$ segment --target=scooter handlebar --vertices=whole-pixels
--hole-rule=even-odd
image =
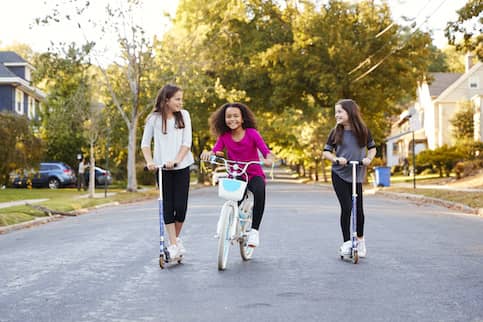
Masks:
[[[159,169],[160,168],[166,169],[166,165],[165,164],[163,165],[159,165],[155,166]],[[149,168],[146,166],[144,166],[143,170],[145,171],[149,171]],[[177,163],[174,163],[174,167],[178,166],[177,165]]]

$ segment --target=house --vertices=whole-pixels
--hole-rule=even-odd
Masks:
[[[474,140],[482,141],[483,133],[483,65],[481,61],[472,66],[472,57],[467,55],[465,73],[430,73],[431,81],[424,81],[417,85],[417,99],[403,112],[399,116],[398,120],[393,123],[390,136],[386,140],[386,165],[391,166],[403,164],[407,158],[424,150],[429,149],[433,150],[444,145],[453,145],[457,143],[453,133],[453,128],[451,122],[457,112],[469,105],[473,108]]]
[[[16,53],[12,51],[0,51],[0,112],[8,112],[15,113],[19,115],[25,115],[32,120],[39,119],[40,104],[46,96],[43,92],[38,89],[31,84],[31,74],[34,69],[34,67]]]

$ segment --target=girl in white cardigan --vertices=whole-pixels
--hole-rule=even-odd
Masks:
[[[192,136],[191,120],[188,111],[182,109],[183,103],[183,93],[180,87],[172,85],[166,85],[158,92],[153,112],[147,117],[141,144],[142,151],[149,170],[155,170],[159,166],[163,166],[162,173],[164,219],[170,242],[168,250],[173,258],[177,257],[185,252],[180,236],[186,214],[190,179],[189,167],[195,161],[191,152]],[[151,152],[151,144],[154,137],[154,153]]]

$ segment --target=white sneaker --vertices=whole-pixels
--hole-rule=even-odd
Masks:
[[[247,243],[249,247],[257,247],[259,244],[259,232],[255,229],[251,229],[248,233],[248,241]]]
[[[167,249],[169,253],[170,258],[172,259],[177,258],[181,255],[177,246],[178,245],[169,245]]]
[[[367,253],[366,247],[365,244],[365,239],[363,238],[359,240],[358,239],[358,244],[357,248],[359,257],[363,258],[366,257]]]
[[[181,238],[177,237],[176,239],[176,243],[180,254],[183,255],[186,253],[186,250],[182,241]]]
[[[346,256],[351,255],[352,245],[352,241],[350,240],[345,242],[340,246],[339,250],[339,254],[342,256]]]

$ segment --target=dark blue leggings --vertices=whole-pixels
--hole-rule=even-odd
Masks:
[[[350,226],[351,222],[350,219],[352,208],[352,182],[347,182],[341,179],[337,174],[332,171],[332,183],[341,207],[340,225],[343,233],[344,242],[351,239],[350,232]],[[364,227],[363,197],[362,190],[362,183],[356,183],[357,203],[357,236],[362,238]]]
[[[177,170],[162,170],[163,192],[163,202],[164,218],[165,224],[170,224],[176,222],[184,223],[187,210],[188,194],[189,190],[190,178],[189,167]],[[158,178],[157,172],[156,177]]]

